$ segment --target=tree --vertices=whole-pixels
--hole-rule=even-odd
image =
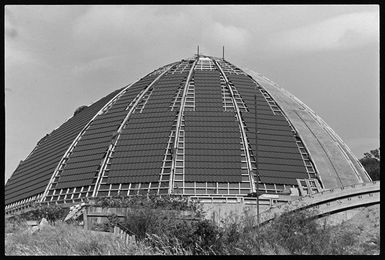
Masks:
[[[73,116],[77,115],[79,113],[83,110],[88,107],[87,105],[83,105],[79,107],[75,110],[75,111]]]
[[[368,173],[370,177],[371,177],[373,181],[380,180],[380,148],[377,149],[373,150],[372,151],[371,149],[369,153],[364,153],[364,158],[361,158],[360,161],[363,166]]]

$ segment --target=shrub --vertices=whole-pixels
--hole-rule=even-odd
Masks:
[[[96,198],[95,202],[95,206],[106,207],[111,207],[109,208],[117,207],[140,208],[162,209],[166,210],[193,211],[197,213],[202,213],[202,206],[197,202],[193,201],[189,201],[186,197],[175,195],[164,195],[160,196],[152,195],[147,195],[125,196],[115,195],[117,196],[110,197]]]
[[[123,221],[115,215],[108,216],[109,222],[96,226],[96,230],[112,231],[113,226],[119,223],[137,237],[136,245],[125,246],[122,239],[112,236],[106,239],[98,234],[94,234],[71,225],[60,223],[53,229],[44,230],[32,235],[16,228],[22,226],[23,218],[17,216],[6,223],[6,233],[12,232],[15,234],[7,235],[6,244],[6,254],[56,254],[79,255],[118,254],[159,254],[170,255],[245,254],[259,255],[264,254],[320,254],[324,255],[355,254],[375,254],[379,252],[380,237],[374,235],[363,242],[358,242],[357,235],[361,232],[357,227],[344,223],[333,226],[322,225],[311,217],[315,212],[308,210],[286,213],[267,224],[256,229],[255,216],[247,213],[241,218],[228,217],[220,227],[213,222],[204,218],[202,214],[196,214],[194,219],[187,219],[180,215],[180,211],[174,210],[173,206],[180,209],[185,209],[192,206],[186,204],[185,198],[168,198],[158,199],[138,196],[131,201],[125,197],[109,200],[100,200],[101,205],[130,205],[133,210],[129,211],[127,219]],[[44,216],[50,219],[59,219],[61,210],[51,210],[41,207],[28,215],[29,217]]]
[[[191,254],[195,255],[202,254],[222,254],[224,249],[224,245],[222,240],[223,232],[220,228],[210,221],[203,219],[193,222],[184,220],[176,221],[168,218],[167,220],[162,222],[158,229],[152,229],[150,233],[146,233],[145,242],[149,245],[161,252],[165,253],[170,252],[185,252],[182,254]],[[162,229],[160,227],[166,228],[168,229]],[[176,250],[171,250],[172,247]]]
[[[53,223],[56,221],[60,220],[64,220],[64,219],[69,212],[69,208],[63,208],[62,206],[54,204],[47,205],[43,204],[36,203],[32,205],[32,209],[26,212],[10,217],[9,220],[18,222],[28,220],[41,220],[42,218],[46,218],[49,222]]]
[[[319,233],[317,229],[318,225],[314,220],[309,220],[310,216],[312,216],[312,212],[307,210],[303,210],[298,212],[291,212],[283,214],[276,220],[271,223],[270,227],[264,230],[263,237],[268,243],[272,245],[277,244],[285,248],[292,254],[303,254],[314,251],[317,248],[314,248],[314,242],[318,240],[315,236]]]

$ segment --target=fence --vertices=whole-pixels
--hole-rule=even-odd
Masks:
[[[99,207],[87,206],[82,209],[83,213],[84,229],[90,230],[89,229],[95,224],[100,224],[104,222],[107,218],[113,214],[120,218],[125,219],[127,215],[127,209],[123,208],[105,208]]]
[[[124,240],[127,245],[134,243],[136,243],[136,239],[134,234],[133,234],[128,230],[123,227],[119,224],[118,223],[115,227],[114,225],[114,234],[120,236],[121,239],[125,239]]]
[[[123,208],[108,208],[98,207],[90,205],[86,205],[81,209],[83,216],[84,229],[89,230],[96,224],[100,224],[106,221],[109,216],[114,215],[121,219],[125,219],[133,212],[139,209]],[[114,225],[113,234],[121,237],[119,238],[124,239],[126,244],[136,243],[136,239],[135,234],[123,226],[119,223]],[[193,215],[195,214],[193,212],[187,211],[167,210],[163,210],[174,214],[177,219],[181,219],[189,221],[196,221],[200,219]]]

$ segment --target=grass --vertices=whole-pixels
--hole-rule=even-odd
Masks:
[[[5,254],[8,255],[141,255],[156,254],[155,250],[141,243],[126,245],[122,239],[116,236],[112,235],[87,231],[81,227],[58,222],[54,226],[43,229],[38,232],[33,234],[22,228],[7,236],[5,246]]]
[[[137,242],[126,245],[121,238],[105,232],[90,232],[75,224],[67,224],[57,220],[53,225],[33,234],[27,230],[25,222],[21,219],[5,222],[5,229],[6,236],[5,245],[5,255],[12,255],[333,255],[380,254],[380,238],[379,233],[372,232],[363,237],[365,226],[363,222],[359,227],[355,223],[345,222],[335,226],[325,225],[318,221],[308,219],[312,212],[306,211],[285,214],[268,224],[256,229],[255,218],[246,214],[240,218],[229,218],[223,221],[221,225],[217,225],[201,216],[197,221],[187,221],[175,218],[175,212],[169,212],[159,209],[144,208],[143,210],[132,211],[125,222],[120,223],[137,235]],[[366,211],[361,219],[368,219],[372,222],[372,218],[366,218]],[[379,216],[374,222],[380,222]]]

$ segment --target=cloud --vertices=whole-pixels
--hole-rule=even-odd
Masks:
[[[114,65],[118,62],[116,61],[122,59],[126,59],[129,57],[118,55],[114,55],[112,56],[108,56],[100,58],[97,58],[89,61],[74,65],[72,69],[72,73],[78,75],[88,72],[101,69],[106,69],[114,67]]]
[[[309,51],[335,49],[350,49],[359,47],[372,42],[379,42],[379,16],[377,11],[373,11],[371,12],[358,12],[340,15],[323,21],[294,29],[273,34],[270,36],[269,41],[272,47],[285,50],[291,50]]]
[[[10,69],[17,68],[17,66],[24,65],[28,63],[36,63],[38,62],[36,58],[30,53],[26,51],[16,48],[12,46],[7,46],[5,50],[5,59],[6,69]]]
[[[247,30],[243,28],[231,25],[224,25],[215,21],[211,26],[209,26],[204,30],[202,34],[202,38],[206,44],[212,44],[220,46],[224,45],[231,48],[235,50],[239,50],[244,48],[248,42],[249,38],[249,34]]]
[[[12,11],[8,8],[6,6],[5,11],[5,33],[6,37],[12,38],[16,38],[18,34],[18,32],[16,28],[16,24],[14,15]]]
[[[348,145],[351,150],[356,156],[358,158],[362,158],[364,153],[377,148],[380,147],[379,138],[372,138],[369,137],[365,138],[355,138],[347,139],[345,143]]]
[[[185,34],[181,28],[185,26],[184,16],[179,12],[173,14],[156,12],[156,7],[152,6],[148,7],[142,6],[106,6],[102,8],[98,6],[93,6],[83,15],[77,20],[73,27],[72,38],[76,44],[79,57],[83,57],[87,61],[98,58],[115,55],[134,52],[138,56],[154,48],[164,47],[175,43],[182,39]]]

